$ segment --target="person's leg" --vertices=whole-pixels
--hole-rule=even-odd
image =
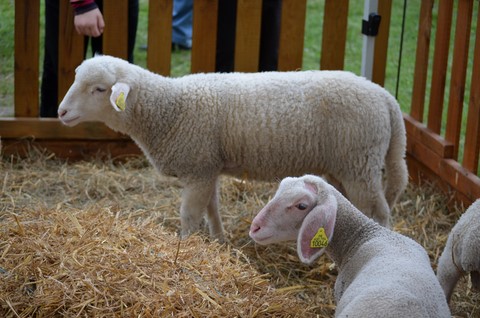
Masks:
[[[280,30],[282,0],[263,0],[262,9],[261,31],[260,44],[259,71],[272,71],[277,70],[278,64],[278,54]]]
[[[236,14],[237,0],[219,0],[218,5],[217,43],[216,54],[216,72],[232,72],[234,68],[235,33],[236,29]]]
[[[129,0],[128,23],[128,61],[133,64],[134,60],[134,52],[138,22],[139,8],[139,0]]]
[[[58,0],[45,0],[45,24],[44,57],[41,87],[40,106],[40,117],[57,117],[58,99],[58,45],[59,23],[59,4]]]
[[[129,0],[128,15],[128,44],[127,59],[130,63],[134,63],[134,50],[136,39],[136,35],[138,22],[139,6],[139,0]],[[102,36],[98,37],[93,37],[90,39],[91,43],[92,55],[99,54],[103,54],[103,44],[102,46],[103,37]],[[95,0],[100,10],[103,12],[103,0]],[[87,42],[86,45],[87,48]]]
[[[191,48],[192,42],[192,28],[193,6],[193,0],[174,0],[173,6],[172,27],[172,43],[179,45],[179,46],[187,49]]]
[[[96,54],[103,54],[103,47],[102,43],[103,39],[103,35],[98,37],[86,37],[85,44],[85,53],[84,58],[87,58],[86,54],[88,46],[88,41],[90,38],[92,57]],[[97,5],[100,11],[103,12],[103,0],[96,0]]]

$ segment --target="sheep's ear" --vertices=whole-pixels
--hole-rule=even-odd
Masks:
[[[111,91],[110,102],[114,109],[120,112],[120,111],[124,111],[126,107],[126,100],[128,96],[130,89],[129,85],[124,83],[118,82],[112,86]]]
[[[309,264],[322,255],[329,243],[333,235],[337,210],[337,202],[334,196],[330,193],[326,194],[323,192],[319,197],[319,201],[317,204],[309,213],[305,218],[302,224],[298,235],[297,246],[297,250],[300,260],[305,263]]]

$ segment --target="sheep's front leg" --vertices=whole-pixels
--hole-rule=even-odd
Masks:
[[[223,232],[220,218],[218,212],[218,201],[216,193],[216,179],[215,179],[204,182],[186,183],[182,193],[182,201],[180,210],[181,224],[181,234],[183,238],[198,231],[206,209],[208,209],[208,217],[210,229],[210,233],[213,238],[217,238],[223,241]]]
[[[207,215],[209,224],[209,228],[210,236],[214,239],[218,239],[219,243],[224,241],[223,227],[218,207],[218,181],[216,180],[211,198],[209,203],[207,207]]]

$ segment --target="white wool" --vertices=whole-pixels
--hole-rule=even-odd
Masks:
[[[297,250],[302,261],[311,263],[325,251],[338,267],[338,276],[335,283],[336,317],[450,317],[450,311],[439,282],[436,278],[426,251],[414,240],[379,225],[364,215],[333,187],[317,176],[308,175],[298,178],[286,178],[281,182],[278,190],[274,197],[258,214],[252,222],[250,236],[261,245],[297,239]],[[323,237],[328,243],[325,248],[310,246],[321,228],[324,233]]]
[[[102,56],[86,60],[77,68],[75,80],[59,107],[59,117],[66,124],[72,126],[84,121],[102,121],[112,129],[128,134],[140,147],[153,165],[163,174],[178,177],[185,186],[180,210],[183,236],[197,231],[206,210],[212,236],[223,239],[223,231],[218,209],[217,179],[220,174],[259,180],[273,180],[310,173],[325,175],[336,181],[349,199],[364,213],[388,227],[391,206],[407,185],[407,172],[405,160],[406,137],[402,114],[396,100],[383,88],[363,78],[344,71],[269,72],[261,73],[194,74],[178,78],[166,78],[114,57]],[[116,90],[112,92],[112,87],[129,87],[123,98]],[[125,111],[118,109],[125,103]],[[381,181],[385,170],[385,182]]]
[[[470,273],[472,285],[477,291],[480,290],[480,199],[477,199],[465,212],[460,218],[451,231],[448,237],[446,245],[438,261],[437,276],[448,300],[448,302],[459,279],[466,274]]]

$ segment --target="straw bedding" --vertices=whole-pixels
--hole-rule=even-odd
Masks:
[[[27,159],[3,158],[0,164],[0,317],[119,317],[333,317],[335,308],[333,286],[337,272],[334,266],[325,255],[313,266],[305,266],[298,261],[294,243],[264,247],[254,244],[248,237],[249,222],[275,192],[277,184],[255,182],[221,177],[221,211],[229,243],[222,245],[209,241],[203,233],[180,241],[177,235],[180,222],[178,216],[181,188],[176,180],[159,176],[142,157],[69,163],[33,149]],[[448,198],[438,193],[429,184],[419,187],[410,185],[393,210],[394,230],[415,239],[427,249],[434,267],[451,228],[463,210],[459,208],[447,209]],[[479,296],[472,292],[468,277],[459,282],[451,302],[452,314],[456,317],[476,317],[480,315]]]

